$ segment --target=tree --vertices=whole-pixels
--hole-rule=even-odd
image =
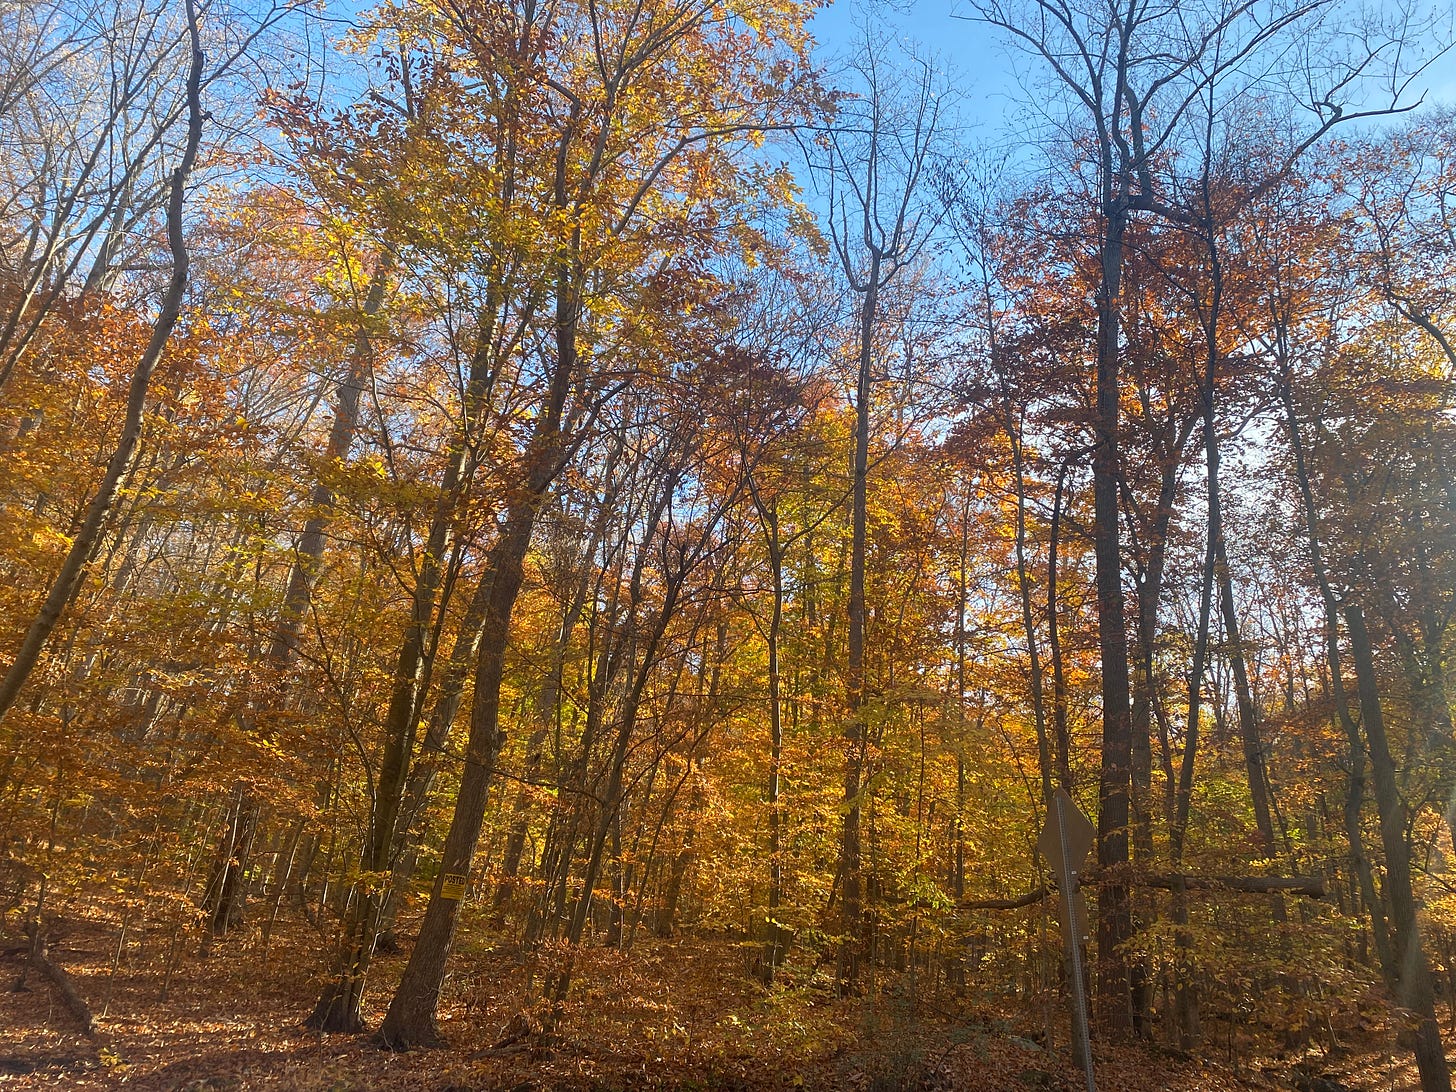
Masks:
[[[882,293],[916,263],[929,240],[939,214],[927,184],[942,103],[933,67],[921,58],[908,59],[914,82],[896,87],[896,71],[874,42],[875,32],[867,27],[849,72],[857,85],[854,99],[840,102],[837,117],[824,134],[822,163],[816,164],[825,187],[831,236],[841,272],[857,298],[854,449],[851,458],[851,540],[845,676],[846,723],[840,861],[842,945],[839,968],[841,987],[853,991],[869,943],[865,931],[861,853],[861,797],[866,757],[866,602],[867,510],[873,387],[881,358]]]
[[[187,120],[186,136],[181,155],[170,176],[167,200],[167,237],[171,260],[171,273],[150,336],[132,374],[122,432],[87,509],[83,522],[0,684],[0,720],[10,710],[36,664],[65,607],[73,597],[111,521],[116,500],[136,469],[143,429],[143,415],[148,387],[181,313],[189,266],[183,220],[185,191],[201,145],[204,113],[201,99],[204,71],[200,26],[194,4],[189,0],[187,7],[187,36],[190,60],[182,90]],[[15,310],[16,319],[26,309],[23,305]]]
[[[1103,733],[1097,856],[1103,875],[1098,917],[1099,993],[1103,1021],[1114,1031],[1130,1026],[1135,1012],[1125,949],[1134,929],[1126,880],[1134,744],[1119,505],[1121,462],[1122,296],[1128,234],[1139,211],[1176,223],[1188,220],[1160,175],[1186,137],[1202,123],[1195,106],[1216,87],[1257,81],[1260,52],[1296,33],[1311,43],[1329,7],[1219,3],[1194,13],[1139,5],[1081,6],[1071,0],[1038,0],[1024,10],[995,1],[976,4],[977,14],[1046,65],[1053,84],[1066,94],[1076,138],[1084,142],[1075,169],[1089,171],[1100,229],[1091,246],[1101,275],[1094,300],[1097,322],[1093,471],[1094,521]],[[1336,100],[1357,90],[1360,77],[1388,55],[1397,57],[1408,28],[1401,24],[1392,34],[1377,28],[1325,71],[1322,58],[1308,61],[1307,86],[1289,92],[1294,102],[1308,102],[1313,124],[1286,148],[1286,163],[1291,164],[1334,125],[1353,116]]]
[[[592,316],[594,280],[608,283],[663,262],[672,249],[703,244],[716,237],[717,201],[732,192],[740,176],[728,154],[795,116],[805,83],[800,9],[752,6],[726,12],[691,2],[632,6],[619,12],[598,7],[537,9],[490,3],[453,5],[445,28],[460,36],[480,76],[502,79],[522,110],[519,147],[538,150],[541,173],[523,181],[556,248],[544,277],[555,313],[551,342],[542,356],[539,403],[508,472],[499,535],[488,562],[491,583],[478,650],[466,764],[436,883],[415,948],[379,1035],[396,1048],[438,1039],[434,1016],[459,907],[485,810],[486,791],[503,743],[499,702],[510,623],[541,502],[578,440],[565,427],[578,427],[619,384],[582,357],[583,323]],[[671,227],[667,235],[652,232],[647,212]],[[579,47],[559,56],[550,46],[557,38]],[[568,403],[578,390],[586,396],[568,420]],[[691,51],[694,64],[678,64]]]

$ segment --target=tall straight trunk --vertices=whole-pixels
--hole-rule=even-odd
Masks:
[[[969,580],[967,572],[970,548],[970,524],[971,494],[968,488],[962,502],[957,590],[957,610],[954,634],[956,707],[954,720],[957,727],[956,742],[956,800],[953,824],[954,854],[952,886],[957,902],[964,900],[966,872],[966,846],[965,825],[967,802],[966,730],[965,703],[967,692],[967,601]],[[964,987],[964,961],[956,960],[953,971],[959,989]]]
[[[297,653],[300,629],[311,602],[324,551],[335,496],[325,481],[317,481],[310,492],[311,511],[303,528],[266,659],[273,677],[281,678]],[[388,280],[387,265],[382,263],[371,278],[348,367],[336,388],[337,405],[323,455],[329,464],[346,459],[358,430],[360,395],[372,364],[368,322],[383,306]],[[214,887],[210,916],[212,931],[220,934],[243,923],[247,884],[243,881],[249,866],[249,851],[261,818],[259,803],[249,786],[240,782],[236,788],[241,798],[226,838],[226,851],[219,854],[220,875]]]
[[[1155,675],[1154,649],[1165,573],[1168,541],[1177,494],[1178,478],[1185,444],[1193,429],[1190,421],[1188,427],[1179,429],[1161,468],[1158,502],[1148,533],[1149,546],[1144,573],[1136,588],[1137,625],[1135,646],[1137,669],[1134,675],[1131,708],[1133,768],[1133,851],[1137,861],[1150,863],[1153,855],[1152,817],[1152,727],[1155,717],[1154,704],[1160,696]]]
[[[1271,802],[1271,792],[1265,750],[1259,726],[1257,708],[1250,682],[1233,591],[1231,572],[1224,537],[1219,537],[1215,562],[1228,656],[1232,670],[1244,761],[1261,849],[1267,856],[1275,851],[1275,835]],[[1282,921],[1284,914],[1276,908],[1276,917]],[[1275,905],[1282,909],[1282,901]]]
[[[761,512],[772,580],[772,599],[769,623],[766,631],[770,748],[766,798],[769,826],[769,878],[765,948],[762,954],[761,977],[765,985],[772,985],[778,967],[783,960],[791,934],[779,920],[783,896],[783,863],[782,756],[784,737],[780,644],[785,593],[783,571],[783,551],[778,535],[777,511],[775,507]]]
[[[867,539],[867,485],[871,387],[881,259],[880,251],[872,246],[870,267],[861,304],[855,410],[854,447],[852,457],[852,511],[850,581],[847,611],[848,641],[846,672],[846,700],[848,712],[843,733],[845,748],[843,785],[840,872],[842,878],[841,933],[839,976],[841,989],[854,990],[866,946],[861,866],[861,806],[862,776],[867,735],[862,708],[865,700],[865,637],[866,623],[865,578]]]
[[[149,384],[179,317],[189,276],[190,260],[184,236],[183,214],[185,190],[200,148],[204,115],[201,102],[203,59],[195,0],[185,0],[190,59],[185,88],[188,121],[187,134],[180,161],[172,173],[167,208],[167,239],[172,261],[172,271],[149,340],[133,372],[120,436],[79,528],[37,614],[31,622],[11,664],[0,683],[0,722],[12,706],[36,665],[67,605],[73,600],[113,518],[117,500],[130,481],[137,465],[144,431],[144,414]]]
[[[326,533],[331,520],[335,498],[326,481],[318,480],[310,492],[310,512],[299,541],[269,652],[269,661],[280,669],[288,666],[297,650],[299,631],[313,595],[313,590],[325,549]],[[389,280],[388,260],[384,258],[371,277],[347,370],[337,386],[335,411],[324,453],[325,463],[333,464],[347,458],[358,431],[362,390],[372,368],[372,347],[368,323],[378,314],[384,302]]]
[[[1206,159],[1202,193],[1205,236],[1212,290],[1203,322],[1207,356],[1203,387],[1210,546],[1212,566],[1235,687],[1235,696],[1248,781],[1263,853],[1273,853],[1274,837],[1265,760],[1241,637],[1222,517],[1219,443],[1216,429],[1215,402],[1221,355],[1219,343],[1224,284],[1224,273],[1218,235],[1214,227],[1210,177]],[[1275,901],[1275,918],[1282,921],[1282,902]]]
[[[1234,593],[1226,539],[1220,514],[1219,532],[1214,541],[1214,568],[1228,658],[1232,672],[1242,748],[1260,848],[1264,855],[1271,856],[1275,851],[1275,834],[1271,801],[1272,792],[1255,699],[1249,676]],[[1287,912],[1282,896],[1275,894],[1271,903],[1271,914],[1275,924],[1287,921]],[[1209,467],[1217,467],[1219,458],[1216,433],[1208,442],[1212,445],[1209,456]],[[1217,475],[1210,473],[1208,485],[1211,495],[1221,487]]]
[[[1028,658],[1034,727],[1038,750],[1038,763],[1043,806],[1049,808],[1052,800],[1054,770],[1052,748],[1047,725],[1044,678],[1032,594],[1032,582],[1027,554],[1026,487],[1021,421],[1008,423],[1012,452],[1014,481],[1016,492],[1015,540],[1014,545],[1017,583]]]
[[[1393,930],[1396,1001],[1418,1017],[1412,1044],[1423,1092],[1451,1092],[1451,1082],[1434,1008],[1434,988],[1429,965],[1421,940],[1411,876],[1411,847],[1408,838],[1408,814],[1399,788],[1380,705],[1373,656],[1361,609],[1353,604],[1346,607],[1346,618],[1356,674],[1363,732],[1367,740],[1386,867],[1385,891],[1389,897]]]
[[[1193,972],[1194,946],[1188,927],[1187,887],[1183,878],[1183,857],[1191,811],[1194,767],[1197,755],[1202,689],[1213,625],[1214,596],[1229,580],[1225,555],[1221,484],[1221,460],[1217,429],[1217,395],[1221,360],[1220,329],[1223,302],[1224,272],[1212,215],[1207,160],[1203,182],[1203,229],[1207,252],[1210,292],[1206,310],[1199,308],[1206,356],[1198,383],[1204,445],[1207,525],[1192,679],[1190,683],[1185,745],[1169,827],[1173,872],[1180,877],[1174,888],[1175,942],[1179,951],[1175,1007],[1181,1047],[1191,1049],[1201,1036],[1201,1020]],[[1221,705],[1215,704],[1214,713],[1217,719]]]
[[[505,738],[500,726],[500,701],[511,615],[524,578],[524,566],[542,499],[558,471],[562,455],[561,422],[570,389],[578,370],[578,332],[581,313],[578,233],[559,265],[556,282],[556,351],[547,394],[524,453],[522,474],[509,501],[499,540],[491,553],[492,582],[482,628],[465,762],[455,808],[442,851],[440,868],[413,951],[378,1034],[383,1043],[396,1049],[442,1042],[435,1018],[448,955],[458,920],[461,897],[456,888],[444,889],[445,877],[467,882],[484,815],[489,784]]]
[[[1112,1032],[1124,1031],[1132,1025],[1132,992],[1125,946],[1133,934],[1129,884],[1125,872],[1128,863],[1132,752],[1129,663],[1122,577],[1119,499],[1120,449],[1120,295],[1127,214],[1124,198],[1105,199],[1097,328],[1095,446],[1093,457],[1094,548],[1103,727],[1097,832],[1099,868],[1105,878],[1099,890],[1097,992],[1101,1022]]]
[[[410,621],[396,661],[390,697],[383,724],[384,746],[373,791],[370,819],[360,863],[361,878],[351,892],[331,976],[306,1023],[323,1031],[362,1031],[361,1007],[370,964],[384,923],[397,845],[397,828],[403,806],[421,712],[436,649],[433,633],[444,613],[449,586],[445,578],[458,505],[469,480],[472,442],[469,423],[476,420],[491,380],[493,321],[502,307],[497,283],[489,286],[483,321],[471,361],[463,409],[465,422],[452,441],[424,545],[412,595]]]
[[[1033,604],[1033,590],[1027,555],[1026,490],[1024,450],[1022,444],[1022,422],[1018,421],[1007,429],[1011,440],[1016,502],[1014,551],[1023,630],[1025,635],[1030,675],[1034,727],[1037,741],[1042,804],[1047,822],[1052,822],[1055,805],[1053,795],[1054,776],[1066,783],[1066,756],[1061,747],[1055,760],[1047,726],[1045,684]],[[1073,1056],[1078,1059],[1090,1057],[1084,1022],[1073,1020]],[[1071,952],[1066,951],[1063,959],[1071,978]],[[963,781],[963,761],[959,766],[958,788]],[[1055,561],[1053,557],[1048,567],[1054,575]],[[1082,940],[1078,936],[1072,942],[1080,946]]]
[[[1293,398],[1292,381],[1284,351],[1280,393],[1295,474],[1301,498],[1310,563],[1323,608],[1326,664],[1338,723],[1345,733],[1349,762],[1348,784],[1342,815],[1353,871],[1361,898],[1370,917],[1377,959],[1386,982],[1394,984],[1395,973],[1389,933],[1380,898],[1375,888],[1371,864],[1365,849],[1361,818],[1364,798],[1366,751],[1345,690],[1339,634],[1339,604],[1328,576],[1323,555],[1318,515]]]
[[[1072,789],[1072,775],[1070,767],[1070,732],[1068,722],[1067,690],[1059,627],[1058,572],[1061,515],[1065,493],[1065,478],[1068,467],[1065,462],[1059,470],[1053,504],[1048,543],[1047,624],[1048,642],[1052,671],[1052,697],[1055,755],[1059,786],[1070,793]],[[964,633],[964,607],[963,603],[957,624]],[[966,548],[962,542],[962,564],[964,568]]]
[[[1195,766],[1200,737],[1203,688],[1211,633],[1216,560],[1222,532],[1221,499],[1219,488],[1219,456],[1216,434],[1214,347],[1210,336],[1210,364],[1201,385],[1207,488],[1207,518],[1205,551],[1201,578],[1198,620],[1188,694],[1185,741],[1174,799],[1173,814],[1169,816],[1171,861],[1174,874],[1180,877],[1173,891],[1173,912],[1178,959],[1175,987],[1175,1013],[1181,1049],[1191,1049],[1201,1035],[1198,999],[1192,979],[1193,939],[1188,930],[1189,920],[1186,884],[1181,880],[1187,829],[1190,819]]]

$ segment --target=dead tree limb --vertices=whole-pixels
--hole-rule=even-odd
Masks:
[[[1323,879],[1317,877],[1211,876],[1173,875],[1141,875],[1130,877],[1131,885],[1171,890],[1181,885],[1188,890],[1222,890],[1258,894],[1280,893],[1305,896],[1316,899],[1323,898],[1326,892]],[[1016,898],[962,901],[958,908],[962,910],[1015,910],[1036,904],[1054,893],[1056,888],[1049,883]],[[1084,884],[1095,884],[1097,876],[1094,871],[1083,875]]]
[[[1040,887],[1019,897],[1008,899],[989,899],[961,902],[958,907],[963,910],[1013,910],[1033,905],[1041,901],[1053,892],[1054,888],[1049,884],[1045,884]]]
[[[45,934],[35,921],[27,923],[25,930],[31,941],[29,952],[30,965],[40,970],[57,988],[66,1007],[76,1019],[85,1035],[94,1039],[97,1033],[94,1017],[89,1006],[81,996],[69,974],[50,958]]]
[[[1256,894],[1279,893],[1299,895],[1317,899],[1323,898],[1326,892],[1323,879],[1316,877],[1253,877],[1219,876],[1207,877],[1172,875],[1147,875],[1133,881],[1138,885],[1171,890],[1182,884],[1189,890],[1227,890]]]

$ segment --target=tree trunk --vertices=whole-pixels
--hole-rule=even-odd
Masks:
[[[323,555],[334,497],[326,482],[318,481],[310,492],[310,512],[301,535],[267,655],[267,663],[271,671],[270,686],[284,674],[297,653],[301,624],[311,602]],[[244,882],[253,838],[262,819],[261,808],[249,785],[240,782],[236,789],[241,797],[223,847],[219,851],[220,878],[214,886],[215,898],[210,910],[211,929],[219,935],[243,924],[248,885]],[[337,385],[337,404],[325,449],[325,460],[330,464],[346,459],[358,430],[360,396],[371,366],[371,349],[367,320],[377,314],[383,303],[388,281],[387,265],[382,264],[372,275],[347,372]]]
[[[491,555],[492,582],[481,633],[475,678],[474,701],[459,793],[442,852],[440,868],[414,949],[378,1034],[382,1042],[394,1050],[443,1042],[435,1019],[445,968],[485,811],[488,787],[505,738],[500,725],[500,694],[512,611],[523,581],[524,567],[542,498],[558,472],[561,455],[560,423],[577,370],[581,272],[574,256],[581,242],[578,235],[561,263],[556,283],[556,357],[547,394],[524,454],[524,473],[509,504],[500,538]]]
[[[1064,462],[1059,470],[1053,505],[1048,544],[1048,584],[1047,589],[1048,645],[1052,669],[1053,722],[1058,786],[1071,793],[1073,785],[1070,763],[1070,732],[1068,724],[1068,701],[1059,625],[1058,566],[1060,539],[1060,522],[1065,492],[1065,479],[1068,466]],[[964,640],[964,605],[958,616],[958,638]],[[958,655],[958,670],[964,675],[964,658],[962,650]],[[965,563],[966,546],[963,527],[962,568]],[[962,677],[960,686],[963,693],[965,684]],[[960,595],[964,601],[964,587]]]
[[[190,258],[185,242],[183,219],[184,192],[200,147],[204,114],[201,102],[203,59],[195,0],[185,0],[191,62],[186,80],[188,127],[182,157],[172,175],[167,210],[167,239],[172,258],[172,271],[147,345],[137,364],[130,383],[121,434],[101,480],[39,612],[31,622],[12,663],[0,683],[0,722],[4,719],[36,665],[62,613],[74,597],[104,535],[110,525],[117,499],[130,481],[138,459],[144,427],[144,413],[150,381],[179,317],[189,276]]]
[[[1345,691],[1339,635],[1339,604],[1329,580],[1323,557],[1318,515],[1293,398],[1292,379],[1286,359],[1281,361],[1282,371],[1280,394],[1285,413],[1285,424],[1304,513],[1306,537],[1311,567],[1323,608],[1325,627],[1325,653],[1336,717],[1345,734],[1349,758],[1349,777],[1342,817],[1358,891],[1370,917],[1372,937],[1385,982],[1394,984],[1395,972],[1389,934],[1379,895],[1376,891],[1370,861],[1365,849],[1361,818],[1364,796],[1366,752]]]
[[[1162,590],[1164,585],[1168,540],[1177,497],[1183,451],[1200,415],[1180,425],[1163,456],[1157,505],[1147,532],[1148,546],[1144,572],[1135,589],[1137,620],[1135,647],[1137,669],[1133,675],[1131,710],[1133,769],[1133,857],[1145,867],[1153,858],[1152,809],[1152,724],[1161,711],[1154,708],[1161,696],[1155,672],[1154,654]]]
[[[1199,743],[1203,687],[1211,632],[1216,559],[1222,531],[1221,502],[1219,490],[1219,456],[1216,437],[1214,343],[1210,336],[1210,363],[1205,377],[1200,381],[1207,480],[1207,515],[1206,540],[1200,588],[1198,623],[1188,694],[1185,742],[1174,800],[1174,811],[1170,818],[1170,856],[1175,874],[1181,874],[1188,825],[1190,820],[1195,765]],[[1186,883],[1180,879],[1174,884],[1173,911],[1177,957],[1175,968],[1175,1013],[1181,1049],[1190,1050],[1202,1035],[1197,994],[1192,980],[1193,942],[1187,927],[1189,923]]]
[[[494,573],[486,568],[465,611],[418,755],[410,768],[397,821],[392,856],[392,873],[379,923],[379,947],[386,951],[397,951],[398,942],[394,932],[401,896],[412,880],[417,866],[420,835],[416,824],[426,805],[462,701],[465,683],[477,654],[486,603]]]
[[[289,664],[297,650],[298,637],[303,618],[308,609],[324,552],[327,530],[332,518],[334,496],[326,481],[317,481],[310,492],[310,512],[301,534],[269,652],[269,662],[281,668]],[[382,308],[389,281],[389,263],[385,258],[372,275],[363,305],[347,372],[338,384],[336,392],[337,403],[324,454],[325,463],[333,464],[347,458],[358,430],[360,398],[366,381],[372,369],[372,347],[368,324]]]
[[[1016,502],[1014,548],[1017,585],[1027,651],[1034,727],[1038,751],[1038,763],[1043,807],[1049,808],[1052,800],[1054,770],[1052,748],[1049,736],[1045,705],[1045,686],[1032,595],[1032,582],[1027,554],[1026,487],[1021,420],[1011,420],[1012,412],[1008,407],[1007,431],[1011,446]]]
[[[1258,722],[1257,710],[1248,673],[1233,594],[1232,578],[1224,538],[1219,536],[1215,561],[1228,654],[1233,673],[1242,747],[1260,847],[1266,856],[1275,853],[1275,836],[1270,797],[1270,786],[1264,747]],[[1283,920],[1283,913],[1276,909],[1276,920]]]
[[[523,565],[534,526],[536,504],[519,501],[508,514],[505,532],[492,554],[493,583],[483,627],[475,678],[475,694],[464,766],[453,816],[443,847],[440,866],[416,943],[378,1034],[383,1043],[393,1049],[442,1044],[435,1017],[447,959],[485,811],[488,788],[504,740],[499,708],[510,615],[523,579]]]
[[[762,954],[761,979],[766,986],[772,986],[779,964],[783,961],[791,934],[779,919],[783,896],[783,863],[782,756],[784,737],[780,644],[784,601],[783,552],[778,536],[777,506],[765,510],[761,507],[772,580],[772,599],[770,619],[765,636],[767,647],[767,680],[769,711],[770,749],[766,799],[769,825],[769,879],[765,946]],[[675,908],[682,870],[675,864],[670,889]],[[690,847],[685,837],[684,852]]]
[[[1386,866],[1386,890],[1390,903],[1393,931],[1397,1003],[1417,1016],[1418,1022],[1411,1038],[1423,1092],[1451,1092],[1451,1082],[1434,1007],[1434,989],[1429,965],[1421,940],[1411,876],[1411,849],[1407,834],[1408,816],[1400,791],[1386,733],[1371,648],[1360,607],[1350,604],[1345,612],[1356,673],[1362,724],[1369,752]]]
[[[878,249],[872,247],[870,268],[860,310],[859,351],[855,406],[855,434],[852,461],[852,517],[846,682],[847,715],[843,733],[845,752],[843,784],[840,871],[842,882],[841,933],[838,974],[841,990],[854,990],[865,949],[860,835],[862,774],[867,734],[862,709],[865,699],[865,638],[866,624],[865,575],[867,540],[867,483],[871,385],[881,257]]]
[[[390,699],[383,724],[384,748],[374,789],[368,832],[361,861],[361,875],[350,894],[332,979],[324,988],[306,1025],[324,1031],[358,1031],[363,1029],[361,1005],[365,980],[382,927],[399,841],[397,835],[424,697],[435,654],[432,632],[445,611],[450,585],[445,579],[447,554],[453,536],[458,504],[468,483],[472,438],[464,428],[453,438],[423,549],[411,599],[411,618],[395,665]],[[500,306],[493,293],[489,296],[471,360],[464,403],[466,423],[476,419],[491,377],[493,319]]]
[[[1094,547],[1103,726],[1098,825],[1098,865],[1105,878],[1099,890],[1098,937],[1098,995],[1100,1019],[1110,1031],[1124,1031],[1132,1025],[1131,981],[1124,947],[1133,935],[1130,894],[1125,874],[1128,865],[1132,748],[1129,665],[1122,579],[1119,500],[1120,428],[1119,301],[1127,211],[1117,199],[1106,202],[1098,308],[1096,384],[1096,446],[1093,457]]]

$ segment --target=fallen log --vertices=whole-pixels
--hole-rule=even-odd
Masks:
[[[29,959],[31,966],[38,968],[57,988],[66,1007],[81,1026],[82,1031],[87,1037],[96,1038],[95,1019],[88,1004],[81,996],[69,974],[49,957],[48,946],[44,933],[39,929],[35,921],[27,923],[25,930],[31,942]]]

